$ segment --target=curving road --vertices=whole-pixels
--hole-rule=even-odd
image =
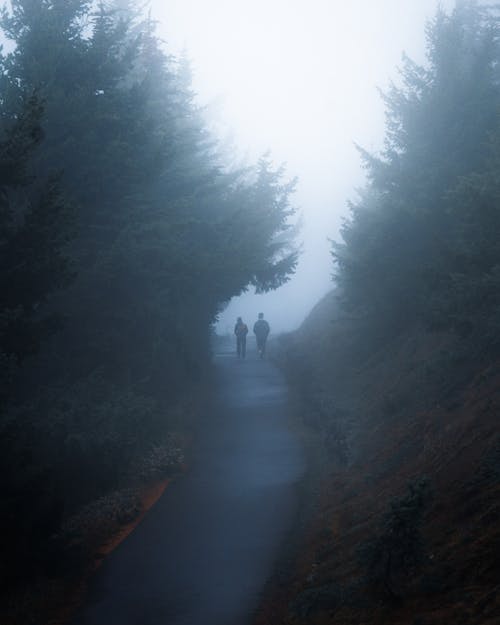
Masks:
[[[141,524],[108,559],[95,577],[88,601],[74,625],[245,625],[250,623],[264,585],[272,571],[281,546],[297,510],[296,484],[303,473],[303,457],[298,442],[287,427],[287,387],[279,371],[270,362],[257,360],[254,354],[249,354],[246,361],[237,361],[233,354],[221,353],[216,356],[214,397],[200,424],[194,454],[195,462],[189,472],[172,484]]]

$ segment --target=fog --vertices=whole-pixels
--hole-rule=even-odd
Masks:
[[[329,239],[337,237],[343,216],[348,213],[347,200],[355,196],[355,189],[363,184],[364,177],[355,143],[376,151],[383,142],[384,111],[378,90],[397,78],[397,70],[403,51],[415,60],[423,62],[425,48],[424,25],[438,7],[438,0],[343,0],[255,0],[251,3],[241,0],[169,0],[152,0],[152,14],[159,22],[159,31],[173,53],[186,51],[192,63],[194,83],[201,104],[207,106],[220,138],[231,143],[235,158],[244,157],[255,160],[269,148],[275,162],[286,162],[289,175],[300,177],[295,202],[303,218],[301,259],[296,275],[290,283],[273,293],[256,297],[251,291],[233,301],[220,317],[219,332],[230,330],[238,314],[251,323],[263,310],[275,331],[286,331],[297,327],[317,301],[332,287]],[[447,0],[440,4],[448,9],[454,2]]]

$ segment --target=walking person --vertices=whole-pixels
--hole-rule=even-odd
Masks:
[[[264,318],[264,314],[259,312],[258,319],[254,325],[253,330],[256,337],[257,345],[258,352],[261,359],[264,358],[266,347],[266,343],[268,336],[270,332],[270,327],[268,323]]]
[[[236,335],[237,351],[237,357],[244,359],[246,355],[246,337],[248,333],[248,327],[243,321],[241,317],[238,317],[234,330],[234,334]]]

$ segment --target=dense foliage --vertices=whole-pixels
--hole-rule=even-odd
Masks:
[[[15,568],[24,569],[23,552],[32,564],[40,550],[40,562],[46,562],[47,539],[79,505],[118,485],[133,462],[167,431],[166,412],[200,377],[209,354],[210,327],[224,303],[251,284],[258,290],[270,290],[287,281],[296,264],[289,218],[294,213],[289,201],[295,185],[265,157],[254,167],[230,171],[208,131],[191,89],[188,62],[167,55],[155,34],[154,23],[136,12],[133,3],[121,1],[95,3],[85,0],[14,0],[2,10],[0,25],[13,50],[0,57],[0,273],[2,296],[0,313],[1,471],[5,484],[0,511],[3,555],[0,580],[15,580]]]
[[[346,307],[384,335],[398,330],[417,320],[424,321],[430,329],[451,328],[471,346],[489,352],[499,349],[500,289],[500,197],[499,193],[500,97],[500,38],[498,9],[478,6],[475,2],[460,2],[450,15],[441,10],[427,28],[428,62],[423,68],[405,57],[400,73],[400,85],[393,84],[384,96],[387,113],[385,148],[379,156],[361,151],[369,177],[369,185],[351,207],[351,215],[342,229],[343,241],[334,245],[333,253],[336,264],[336,278]]]

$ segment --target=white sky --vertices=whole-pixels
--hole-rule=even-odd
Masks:
[[[328,239],[337,237],[342,215],[347,215],[347,199],[355,197],[355,188],[363,184],[364,177],[354,142],[374,151],[383,145],[384,111],[376,86],[384,88],[391,78],[397,79],[397,70],[403,50],[417,61],[424,61],[424,27],[426,19],[434,15],[439,0],[167,0],[152,0],[152,15],[160,21],[159,31],[173,53],[186,49],[193,63],[195,88],[202,104],[217,103],[219,126],[223,133],[232,133],[232,139],[240,153],[255,159],[269,148],[276,163],[286,161],[290,176],[298,175],[300,180],[295,202],[302,210],[304,251],[297,274],[289,284],[272,294],[257,297],[250,293],[233,301],[220,319],[219,330],[231,329],[238,314],[251,323],[262,309],[274,330],[289,330],[297,326],[322,295],[331,288],[332,269]],[[453,0],[442,0],[441,5],[450,9]]]

